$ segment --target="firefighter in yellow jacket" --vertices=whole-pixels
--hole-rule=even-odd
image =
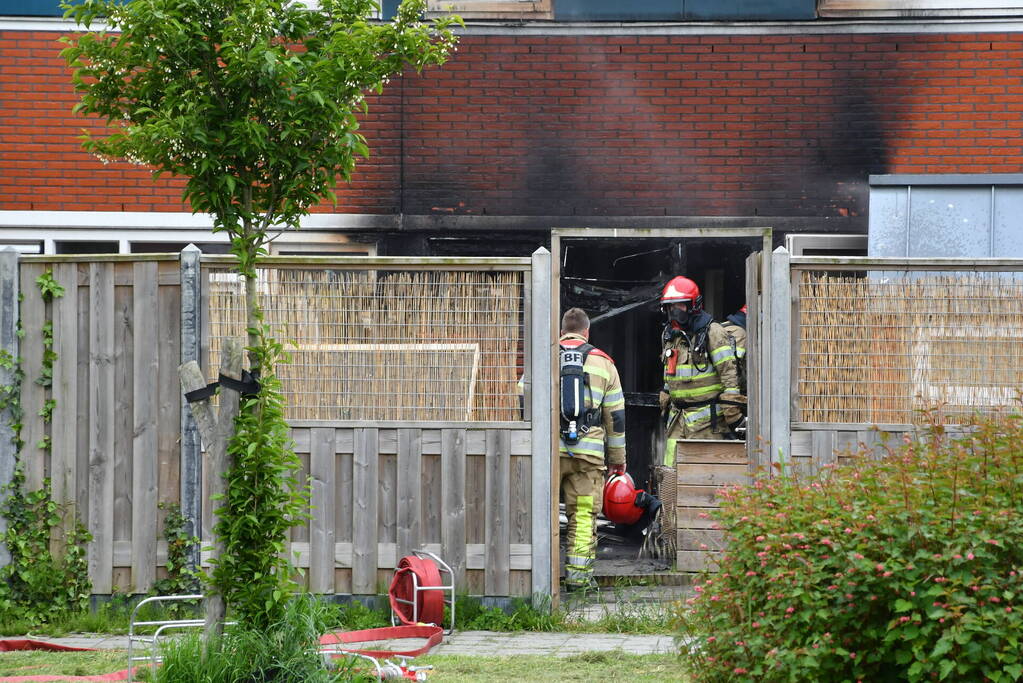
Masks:
[[[732,426],[742,422],[742,411],[740,405],[746,401],[740,391],[736,359],[731,338],[703,309],[703,300],[696,283],[686,277],[675,277],[667,283],[662,293],[661,307],[667,318],[662,337],[662,360],[664,367],[664,383],[660,396],[661,410],[668,413],[666,441],[663,466],[674,467],[676,459],[676,447],[679,439],[726,439],[732,437]]]
[[[560,340],[561,390],[560,488],[568,517],[565,586],[569,591],[595,588],[593,572],[596,555],[596,519],[601,510],[606,457],[611,473],[624,473],[626,465],[625,430],[625,402],[619,375],[613,361],[606,353],[588,344],[590,319],[582,309],[572,308],[563,314]]]

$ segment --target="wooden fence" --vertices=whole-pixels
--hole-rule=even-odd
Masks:
[[[53,497],[66,511],[64,526],[80,519],[94,536],[88,547],[89,572],[94,594],[147,593],[164,571],[163,503],[179,503],[187,519],[202,520],[202,541],[209,542],[213,507],[207,499],[199,440],[187,406],[183,406],[177,372],[180,363],[204,356],[202,275],[198,251],[191,248],[179,255],[63,256],[17,256],[13,251],[0,254],[0,338],[9,354],[22,359],[21,405],[24,411],[21,454],[15,454],[10,438],[0,439],[0,485],[9,481],[16,457],[23,465],[28,489],[39,489],[49,478]],[[309,523],[292,529],[291,548],[312,592],[367,595],[384,591],[398,558],[419,547],[436,552],[456,570],[459,589],[496,598],[551,592],[550,396],[538,391],[527,408],[541,420],[423,422],[292,420],[292,436],[312,493]],[[531,259],[506,259],[507,265],[525,272],[524,315],[549,320],[549,296],[529,297],[532,288],[549,288],[549,257],[544,250]],[[524,326],[525,361],[544,369],[550,365],[549,329]],[[63,288],[63,295],[45,301],[37,281],[43,275]],[[7,293],[20,291],[24,299],[7,313]],[[19,344],[13,328],[19,318],[24,335]],[[472,270],[471,261],[460,261],[455,269]],[[483,270],[496,268],[498,259],[487,259]],[[10,417],[0,419],[9,436]]]

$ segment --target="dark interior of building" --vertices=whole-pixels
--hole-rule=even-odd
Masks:
[[[591,319],[590,342],[610,354],[617,365],[626,397],[626,427],[628,470],[638,488],[650,489],[651,470],[664,448],[664,425],[656,397],[664,379],[660,358],[663,318],[658,304],[664,283],[675,275],[684,275],[696,281],[705,299],[705,308],[718,322],[745,304],[746,260],[749,254],[763,247],[760,238],[650,238],[563,238],[560,245],[561,311],[578,306],[587,311]],[[601,528],[597,576],[641,574],[662,568],[638,559],[637,549],[643,538],[632,530],[606,525]]]

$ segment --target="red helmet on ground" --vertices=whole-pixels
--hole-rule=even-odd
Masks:
[[[702,310],[703,304],[703,298],[696,283],[690,279],[683,276],[677,276],[669,281],[663,289],[660,302],[662,307],[679,302],[686,302],[690,304],[689,309],[692,313]]]
[[[617,524],[631,525],[639,521],[643,514],[645,508],[637,505],[637,498],[644,492],[635,488],[632,478],[627,474],[619,474],[611,477],[606,481],[603,491],[603,514],[609,520]]]

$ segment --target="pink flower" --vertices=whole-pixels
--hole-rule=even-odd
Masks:
[[[791,606],[786,609],[786,613],[792,614],[795,610],[795,608]]]
[[[973,553],[971,552],[969,552],[966,556],[968,560],[973,560],[975,557]]]
[[[1006,608],[1005,606],[1005,612],[1007,613],[1011,613],[1013,610],[1011,606],[1007,606]]]
[[[879,571],[883,571],[884,569],[884,565],[880,563],[878,563],[875,567],[876,570]]]
[[[712,643],[716,641],[716,637],[715,636],[711,636],[707,638],[707,642],[710,643]]]
[[[765,540],[765,536],[763,535],[758,535],[755,540],[758,542],[764,541]]]
[[[910,621],[910,617],[906,616],[903,616],[899,618],[899,622],[901,623],[905,623],[909,621]]]
[[[826,537],[822,539],[821,539],[820,543],[824,545],[830,546],[833,542],[828,538]]]
[[[953,558],[958,560],[962,559],[962,555],[958,554],[956,554],[952,556]]]
[[[751,570],[746,572],[746,576],[755,576],[758,574],[754,571]]]
[[[754,628],[759,628],[760,624],[759,622],[755,621],[750,625]]]
[[[988,600],[993,603],[998,603],[1002,600],[998,597],[996,596],[988,598],[990,599]]]
[[[855,659],[856,657],[856,653],[851,651],[849,655],[850,659]]]
[[[853,533],[853,529],[847,527],[844,529],[844,533],[849,534]]]
[[[748,673],[748,670],[742,667],[736,667],[733,671],[734,674],[744,674]]]

